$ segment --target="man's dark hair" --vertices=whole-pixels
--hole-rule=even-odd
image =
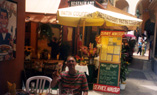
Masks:
[[[3,12],[7,14],[7,19],[8,17],[8,11],[6,9],[0,8],[0,16],[2,11]]]
[[[70,58],[74,58],[75,62],[76,61],[75,57],[71,55],[70,54],[67,58],[67,60]]]

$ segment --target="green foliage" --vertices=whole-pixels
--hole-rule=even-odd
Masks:
[[[127,55],[123,52],[127,51],[124,49],[122,49],[121,59],[121,63],[120,76],[120,80],[122,84],[126,79],[127,74],[129,73],[128,67],[130,63],[127,61],[126,60]]]
[[[137,40],[129,40],[129,42],[128,43],[130,48],[133,49],[135,47],[136,41]]]
[[[55,34],[53,33],[50,25],[46,24],[42,24],[41,26],[40,24],[40,35],[38,39],[40,40],[41,39],[48,38],[46,39],[51,40],[53,35]]]

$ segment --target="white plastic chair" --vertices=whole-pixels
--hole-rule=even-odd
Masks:
[[[30,88],[29,89],[29,84],[30,84],[32,80],[36,80],[36,84],[35,82],[36,86],[35,84],[35,89],[37,93],[43,93],[46,81],[50,82],[49,83],[49,92],[50,94],[50,90],[52,79],[50,77],[44,76],[35,76],[28,78],[26,82],[26,92],[30,93],[29,92]]]

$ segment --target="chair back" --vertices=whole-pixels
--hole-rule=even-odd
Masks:
[[[49,92],[50,94],[50,90],[52,79],[50,77],[44,76],[35,76],[28,78],[26,82],[26,92],[29,92],[30,88],[29,86],[32,80],[33,82],[33,80],[36,81],[35,85],[35,89],[37,93],[43,93],[45,86],[47,80],[49,83],[48,88],[49,86]]]

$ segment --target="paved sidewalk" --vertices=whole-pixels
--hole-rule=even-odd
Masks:
[[[121,90],[119,95],[157,95],[157,76],[153,71],[152,73],[150,61],[149,62],[148,57],[149,52],[148,50],[146,51],[145,56],[141,56],[138,54],[137,53],[137,49],[135,49],[135,51],[133,55],[133,60],[130,66],[129,67],[130,72],[127,78],[126,82],[127,84],[125,90]],[[116,94],[107,93],[103,92],[93,91],[89,91],[89,95],[118,95]]]
[[[157,75],[156,75],[151,71],[143,71],[139,70],[131,69],[131,71],[127,79],[127,85],[125,90],[123,91],[121,91],[121,95],[156,95],[157,91]]]
[[[121,90],[119,95],[157,95],[157,75],[156,75],[151,71],[143,71],[134,69],[128,69],[131,70],[131,71],[126,81],[127,84],[125,90]],[[103,92],[93,91],[89,91],[89,95],[118,95],[116,94],[107,93]]]

